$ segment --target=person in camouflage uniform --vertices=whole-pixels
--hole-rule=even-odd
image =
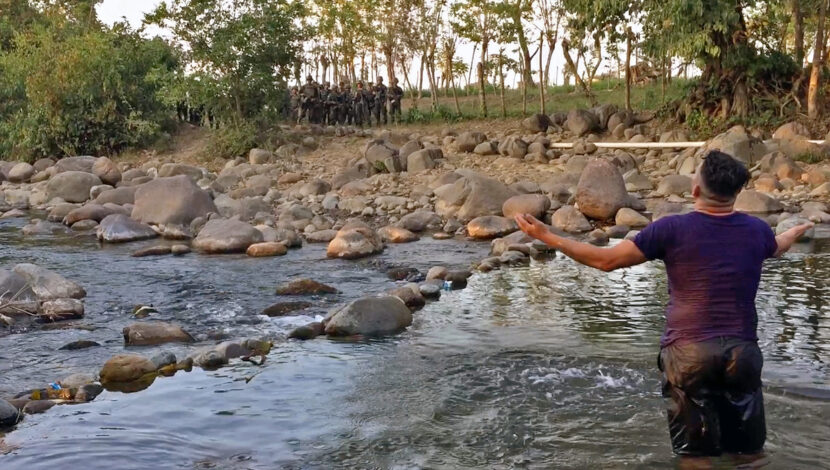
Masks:
[[[327,101],[327,124],[332,125],[338,124],[340,114],[340,110],[342,95],[339,88],[335,85],[329,94]]]
[[[337,120],[342,124],[350,125],[354,123],[353,105],[353,99],[351,85],[346,83],[341,83],[341,89],[342,91],[340,101],[339,119]]]
[[[370,95],[364,88],[362,81],[358,81],[357,85],[357,89],[355,92],[353,103],[354,115],[354,124],[358,126],[363,126],[364,122],[371,124],[368,104],[369,106]]]
[[[382,120],[383,125],[388,125],[387,98],[387,88],[383,83],[383,78],[378,76],[378,81],[373,90],[375,97],[373,110],[376,124],[379,128]]]
[[[298,123],[305,117],[309,123],[320,123],[321,93],[319,86],[314,81],[312,76],[308,74],[306,84],[301,88],[302,104],[302,111],[300,116],[298,119]]]
[[[400,125],[401,119],[401,104],[404,93],[403,89],[398,84],[398,80],[395,76],[392,81],[392,85],[388,90],[390,121]]]
[[[293,122],[298,122],[300,115],[301,98],[299,91],[297,87],[292,87],[290,91],[289,104],[289,119]]]

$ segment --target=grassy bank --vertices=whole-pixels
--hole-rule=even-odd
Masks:
[[[480,111],[477,88],[456,89],[458,109],[451,90],[438,90],[439,109],[435,112],[431,111],[432,99],[426,91],[421,98],[413,100],[408,93],[403,103],[403,113],[406,120],[411,123],[435,121],[459,121],[484,118]],[[523,95],[520,89],[505,89],[504,112],[499,90],[493,87],[488,87],[486,95],[488,118],[518,118],[540,112],[540,88],[528,88],[526,106],[523,103]],[[664,94],[660,83],[651,83],[632,87],[631,96],[632,107],[639,110],[657,110],[665,103],[685,96],[688,80],[675,79],[667,85]],[[545,113],[550,113],[578,108],[591,108],[591,102],[582,91],[572,86],[547,87],[545,95]],[[621,107],[625,106],[625,89],[624,82],[614,79],[608,79],[594,83],[593,90],[598,102],[602,104],[613,104]]]

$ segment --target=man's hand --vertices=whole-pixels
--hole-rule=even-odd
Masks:
[[[623,241],[611,248],[601,248],[559,236],[551,232],[546,225],[531,215],[525,214],[514,217],[517,223],[522,231],[532,237],[539,240],[556,249],[578,262],[603,271],[610,271],[639,264],[648,261],[632,241]]]
[[[546,225],[530,214],[520,214],[515,216],[515,219],[520,229],[528,235],[536,239],[540,239],[551,233],[550,232]]]
[[[796,241],[802,237],[807,231],[814,227],[814,223],[810,222],[796,226],[775,237],[778,247],[774,257],[779,257],[788,251]]]

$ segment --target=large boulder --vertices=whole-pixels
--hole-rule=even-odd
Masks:
[[[74,282],[68,280],[53,271],[31,264],[18,264],[12,270],[24,279],[31,290],[42,301],[69,298],[80,299],[86,297],[86,292],[81,286]]]
[[[39,305],[38,298],[25,278],[19,274],[13,271],[2,269],[0,272],[0,313],[5,313],[14,315],[25,312],[31,314],[37,313]]]
[[[269,163],[273,159],[273,155],[270,151],[263,149],[258,148],[254,148],[249,151],[249,162],[252,164],[264,164]]]
[[[79,156],[77,157],[69,157],[61,159],[54,165],[57,173],[76,171],[90,173],[92,173],[92,169],[97,158],[89,156]]]
[[[369,165],[380,171],[387,171],[391,173],[395,173],[402,170],[398,150],[391,145],[384,141],[372,141],[365,150],[364,156]]]
[[[352,302],[347,305],[332,312],[328,317],[325,328],[325,333],[332,336],[350,336],[355,335],[374,336],[393,333],[404,329],[412,324],[412,314],[410,310],[400,298],[393,296],[385,296],[383,297],[365,297]]]
[[[546,132],[547,130],[552,124],[550,117],[544,114],[536,114],[523,120],[522,123],[523,128],[531,132],[537,133],[540,132]]]
[[[518,226],[514,220],[499,216],[482,216],[474,219],[468,223],[467,228],[468,235],[473,238],[486,240],[503,237],[518,230]]]
[[[118,243],[135,241],[153,238],[159,235],[148,225],[134,220],[122,214],[112,214],[104,218],[100,223],[97,229],[97,238],[102,241],[110,243]]]
[[[441,226],[442,219],[436,213],[429,211],[416,211],[401,218],[397,225],[410,231],[418,233],[426,230],[430,228],[437,228]]]
[[[455,141],[455,146],[459,152],[473,152],[479,144],[486,142],[486,135],[480,132],[467,131],[460,134]]]
[[[8,427],[17,424],[23,417],[23,413],[14,406],[5,400],[0,399],[0,427]]]
[[[590,111],[597,117],[598,121],[598,125],[600,129],[606,129],[611,116],[618,112],[616,105],[610,104],[604,104],[593,108]]]
[[[593,160],[584,169],[577,185],[576,202],[581,212],[590,218],[605,220],[615,216],[618,210],[628,205],[629,198],[622,175],[614,165],[605,160]]]
[[[749,166],[754,165],[763,155],[767,153],[767,148],[761,140],[752,136],[741,126],[736,126],[719,135],[710,141],[699,151],[700,155],[704,155],[711,150],[719,150],[727,154]]]
[[[216,206],[208,193],[200,188],[187,176],[182,175],[168,178],[159,178],[143,184],[136,189],[135,196],[135,204],[132,214],[133,219],[149,224],[157,224],[188,225],[195,219],[199,217],[205,217],[212,212],[217,212]]]
[[[35,173],[35,168],[31,164],[24,162],[20,162],[13,166],[9,171],[8,180],[14,183],[20,183],[29,181]]]
[[[443,153],[441,149],[437,148],[430,148],[426,149],[418,150],[408,155],[406,168],[408,172],[417,172],[436,168],[438,160],[443,159]]]
[[[178,325],[162,322],[143,322],[130,325],[123,329],[123,335],[126,346],[144,346],[178,342],[179,343],[190,343],[194,341],[193,337]]]
[[[753,190],[744,190],[737,197],[734,208],[737,211],[756,214],[761,214],[781,212],[784,206],[776,199],[764,193]]]
[[[575,135],[580,137],[591,132],[599,130],[599,120],[596,115],[587,110],[579,109],[574,109],[568,113],[566,122],[565,124],[569,131]]]
[[[615,223],[619,226],[625,226],[633,228],[641,228],[646,226],[650,223],[649,219],[638,212],[630,208],[622,208],[617,213],[615,217]]]
[[[179,163],[166,163],[159,168],[158,173],[159,178],[166,178],[178,176],[186,176],[195,182],[201,179],[205,173],[203,169],[195,166]]]
[[[522,214],[530,214],[537,218],[541,218],[551,207],[550,199],[546,196],[541,194],[522,194],[511,198],[503,203],[502,210],[504,217],[512,219],[517,215]]]
[[[134,204],[135,200],[135,194],[138,187],[136,186],[124,186],[118,188],[107,190],[102,192],[95,198],[94,202],[103,205],[109,203],[119,205]]]
[[[90,191],[92,187],[102,183],[98,177],[90,173],[77,171],[67,171],[56,175],[49,180],[47,184],[47,196],[50,200],[56,198],[61,198],[67,202],[76,203],[84,202],[90,199]]]
[[[232,253],[244,253],[252,245],[263,241],[262,233],[250,224],[238,220],[217,218],[208,221],[193,242],[193,248],[202,252],[215,254]]]
[[[116,206],[106,206],[94,203],[90,203],[72,210],[65,216],[62,222],[66,225],[71,226],[77,222],[84,220],[92,220],[99,222],[109,215],[116,213],[120,213],[125,210]]]
[[[552,216],[552,226],[569,233],[582,233],[591,231],[593,228],[585,216],[573,206],[565,205],[558,209]]]
[[[657,189],[657,193],[662,196],[677,195],[682,195],[686,193],[691,193],[692,189],[692,178],[685,175],[668,175],[660,182]]]
[[[418,235],[402,227],[390,226],[382,227],[378,232],[379,236],[385,241],[389,243],[408,243],[416,241],[420,238]]]
[[[353,221],[348,223],[338,231],[336,236],[329,244],[327,248],[327,256],[332,258],[355,259],[372,255],[383,251],[384,246],[381,237],[365,223],[357,221]]]
[[[796,139],[805,138],[809,139],[811,137],[809,129],[803,124],[798,122],[789,122],[779,127],[773,134],[772,139]]]
[[[435,193],[437,197],[436,212],[445,218],[454,217],[465,223],[477,217],[488,215],[500,215],[504,202],[517,193],[500,182],[470,170],[458,170],[454,172],[462,177],[451,184],[445,185],[436,189]]]
[[[102,383],[126,383],[136,381],[143,378],[145,376],[156,372],[156,366],[151,360],[145,357],[137,355],[116,355],[108,360],[104,365],[99,374]]]
[[[528,153],[528,144],[519,137],[513,136],[509,136],[499,144],[499,152],[501,155],[519,159],[523,159]]]
[[[122,175],[116,164],[113,161],[106,157],[99,157],[92,166],[92,173],[98,177],[103,183],[113,186],[122,180]]]

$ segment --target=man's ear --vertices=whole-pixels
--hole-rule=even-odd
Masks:
[[[692,188],[692,195],[695,199],[700,198],[701,194],[701,189],[700,185],[695,182],[694,181]]]

